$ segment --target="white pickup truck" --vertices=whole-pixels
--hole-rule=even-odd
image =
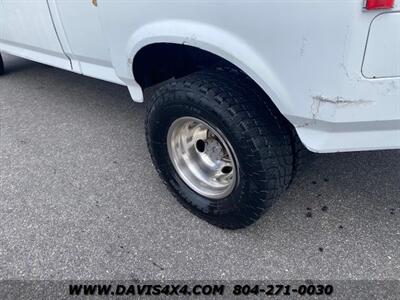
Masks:
[[[135,1],[109,0],[0,0],[0,51],[92,77],[127,86],[135,102],[149,101],[146,128],[148,144],[153,161],[162,178],[183,205],[200,217],[217,226],[233,229],[245,227],[256,221],[289,185],[300,164],[302,145],[314,152],[352,151],[400,148],[400,0],[321,0],[317,1],[269,0],[192,0]],[[158,86],[151,99],[144,99],[142,90],[151,86]],[[0,74],[5,72],[0,55]]]

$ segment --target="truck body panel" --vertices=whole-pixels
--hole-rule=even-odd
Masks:
[[[362,0],[344,1],[236,1],[227,0],[213,1],[118,1],[98,0],[96,6],[89,0],[66,1],[62,0],[19,1],[1,0],[3,15],[7,15],[0,24],[0,50],[97,78],[128,86],[134,100],[143,101],[142,89],[134,79],[133,62],[136,55],[145,46],[157,43],[183,44],[208,51],[223,58],[242,70],[260,86],[283,114],[295,127],[303,143],[311,150],[317,152],[328,152],[400,148],[400,80],[398,69],[400,61],[399,4],[387,11],[365,11]],[[30,12],[46,14],[44,7],[45,1],[48,5],[46,21],[39,24],[47,34],[44,40],[40,28],[28,29],[23,14],[28,12],[23,8],[26,4]],[[32,48],[29,44],[15,43],[13,39],[26,37],[29,32],[31,40],[43,46]],[[21,8],[22,15],[17,16],[10,8],[10,3]],[[18,24],[19,30],[11,28],[9,24]]]

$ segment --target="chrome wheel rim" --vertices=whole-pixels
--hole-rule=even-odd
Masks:
[[[182,117],[173,122],[169,129],[167,139],[168,152],[175,169],[183,181],[193,190],[197,193],[205,197],[212,199],[221,199],[226,197],[231,194],[238,180],[238,166],[236,156],[230,144],[222,132],[215,129],[205,122],[199,119],[191,117]]]

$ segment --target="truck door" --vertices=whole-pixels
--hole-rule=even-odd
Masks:
[[[3,38],[4,32],[4,15],[3,0],[0,0],[0,43]]]
[[[99,20],[97,2],[90,0],[76,0],[72,1],[58,0],[49,0],[50,7],[53,17],[57,16],[61,21],[59,25],[56,21],[56,27],[59,32],[62,30],[65,35],[69,46],[65,46],[66,54],[71,58],[73,62],[78,62],[80,67],[80,72],[85,75],[117,83],[122,84],[121,80],[117,77],[111,62],[110,50],[107,42],[104,37],[102,28]],[[59,29],[60,24],[63,29]]]
[[[14,0],[1,0],[0,48],[6,52],[60,68],[71,70],[71,65],[69,59],[65,54],[57,36],[48,5],[47,0],[22,0],[18,1]]]

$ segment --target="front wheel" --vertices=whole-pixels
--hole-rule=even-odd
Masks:
[[[293,170],[293,155],[290,132],[284,129],[258,99],[251,89],[227,76],[223,70],[216,69],[193,74],[181,79],[165,84],[156,91],[149,109],[146,124],[146,133],[149,149],[155,166],[167,185],[177,197],[182,205],[206,221],[222,228],[237,229],[254,224],[287,187],[291,179]]]

